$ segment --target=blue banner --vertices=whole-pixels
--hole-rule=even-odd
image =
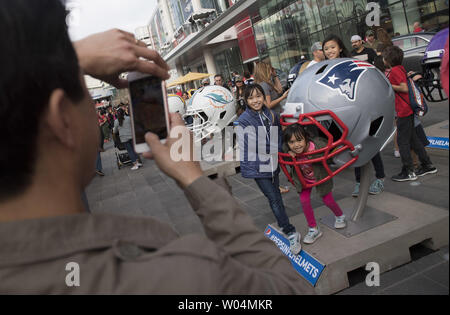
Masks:
[[[297,255],[292,254],[290,251],[289,241],[280,233],[275,229],[269,225],[266,229],[264,233],[266,237],[273,241],[279,248],[290,260],[295,270],[306,280],[311,284],[315,286],[325,266],[313,257],[303,250]]]
[[[449,150],[449,138],[435,137],[427,137],[430,143],[427,147],[440,149]]]

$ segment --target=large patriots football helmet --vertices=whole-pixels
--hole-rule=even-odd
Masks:
[[[172,113],[178,113],[183,116],[184,115],[186,111],[186,107],[185,102],[183,98],[179,96],[174,94],[170,94],[169,96],[168,94],[168,102],[169,112]]]
[[[447,28],[434,35],[427,47],[422,62],[423,78],[418,80],[417,82],[426,99],[431,102],[438,102],[446,100],[447,97],[443,91],[440,78],[440,69],[441,63],[444,53],[444,49],[449,33],[449,29]]]
[[[236,106],[234,98],[231,92],[227,89],[221,86],[208,86],[198,89],[191,99],[184,118],[192,117],[193,123],[192,125],[188,125],[188,127],[194,134],[196,141],[207,138],[211,134],[219,132],[222,130],[236,119]]]
[[[294,161],[289,154],[279,153],[279,159],[281,166],[287,177],[291,180],[286,169],[286,165],[294,166],[305,188],[315,186],[324,182],[351,165],[355,167],[361,167],[370,161],[384,146],[394,134],[394,114],[395,96],[391,85],[383,73],[371,64],[361,61],[345,58],[332,60],[327,60],[314,65],[305,70],[297,79],[290,90],[281,118],[282,126],[297,123],[305,127],[309,133],[326,138],[328,145],[323,148],[306,154],[315,155],[319,153],[321,157],[304,162]],[[322,163],[329,175],[319,182],[312,184],[305,183],[298,166],[307,163]],[[334,171],[330,168],[331,163],[339,168]]]

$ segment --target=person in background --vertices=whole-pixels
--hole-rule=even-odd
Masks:
[[[103,133],[104,138],[104,142],[109,142],[110,140],[111,128],[110,130],[109,125],[107,117],[107,113],[105,109],[102,109],[100,113],[101,127],[101,129]]]
[[[445,45],[444,52],[444,53],[441,64],[441,70],[440,75],[443,89],[447,95],[448,98],[449,94],[449,39],[448,37]]]
[[[210,85],[210,81],[209,78],[206,78],[202,80],[202,85],[203,87],[208,86]]]
[[[284,92],[280,98],[279,95],[282,91],[281,84],[274,68],[270,65],[264,62],[259,62],[255,68],[255,82],[261,86],[264,90],[266,106],[270,109],[279,114],[281,111],[281,107],[280,102],[286,99],[288,95],[288,91]]]
[[[326,59],[344,58],[348,58],[351,57],[342,40],[337,35],[331,34],[323,41],[323,51]]]
[[[230,86],[228,84],[224,84],[224,82],[223,78],[221,74],[216,74],[214,78],[214,85],[221,86],[231,91]]]
[[[279,79],[274,68],[270,65],[264,62],[259,62],[255,68],[255,82],[263,88],[264,92],[265,99],[265,103],[268,108],[272,110],[279,115],[282,107],[281,102],[287,99],[288,94],[289,90],[285,91],[282,95],[282,87]],[[289,192],[289,187],[283,185],[278,187],[282,194]]]
[[[325,60],[325,57],[323,51],[322,43],[320,42],[315,42],[311,47],[311,51],[313,55],[313,60],[303,63],[299,71],[299,75],[305,70],[311,66],[324,60]]]
[[[386,47],[392,46],[393,44],[391,37],[388,33],[384,28],[378,28],[376,32],[379,43],[383,43]]]
[[[182,89],[180,86],[177,86],[176,91],[176,95],[180,96],[181,98],[183,94]]]
[[[231,79],[232,84],[233,92],[235,92],[236,82],[236,76],[240,75],[239,74],[237,71],[233,71],[231,74],[232,78]]]
[[[238,74],[235,78],[236,90],[234,94],[235,99],[236,103],[236,113],[238,117],[245,111],[246,107],[245,98],[244,100],[245,90],[245,86],[243,80],[243,78],[239,75]]]
[[[144,165],[139,162],[139,158],[134,149],[132,137],[132,133],[131,118],[125,115],[124,111],[119,108],[117,118],[114,123],[114,128],[113,132],[116,134],[119,133],[120,140],[125,146],[131,160],[133,164],[132,171],[137,170]]]
[[[102,164],[101,155],[100,150],[97,155],[96,164],[96,174],[103,177],[105,174],[103,173]]]
[[[180,186],[206,234],[180,236],[170,225],[151,218],[110,214],[106,208],[100,213],[88,214],[80,196],[95,175],[93,167],[98,150],[98,129],[94,105],[83,78],[84,73],[113,85],[118,89],[126,88],[127,82],[119,77],[122,72],[138,71],[158,77],[162,80],[169,79],[169,67],[157,52],[146,47],[145,43],[136,41],[133,34],[116,29],[90,36],[72,44],[66,26],[67,11],[59,0],[16,0],[2,2],[0,9],[0,38],[9,44],[2,46],[2,53],[9,58],[0,58],[0,121],[15,120],[8,126],[0,125],[4,146],[0,159],[0,294],[94,294],[239,295],[314,294],[314,288],[295,271],[287,257],[256,226],[232,194],[225,178],[212,180],[203,174],[199,162],[188,160],[175,161],[171,159],[171,148],[182,142],[181,147],[192,145],[188,132],[179,114],[170,114],[170,125],[187,134],[161,142],[156,134],[147,133],[146,141],[151,150],[145,157],[154,160],[157,167]],[[67,279],[73,279],[69,261],[82,269],[80,285],[68,285]],[[140,188],[148,188],[144,180]],[[16,75],[13,85],[9,81]]]
[[[101,115],[101,111],[99,108],[97,111],[97,119],[100,133],[100,152],[104,152],[104,144],[105,140],[104,135],[102,128],[102,126],[104,122],[104,117],[103,119]]]
[[[373,49],[375,52],[379,43],[379,41],[375,39],[375,35],[373,31],[372,30],[368,30],[366,33],[366,42],[364,43],[364,47]]]
[[[413,27],[413,33],[425,32],[423,31],[425,30],[421,27],[420,22],[416,22],[418,21],[414,22]]]
[[[359,60],[367,62],[373,65],[376,57],[377,56],[375,51],[371,48],[367,48],[363,46],[363,42],[360,36],[358,35],[353,35],[351,38],[351,43],[353,48],[354,48],[351,53],[352,57]]]
[[[389,46],[383,52],[384,61],[387,67],[391,68],[387,76],[395,92],[395,110],[397,118],[397,138],[402,164],[402,169],[399,174],[392,176],[391,180],[399,182],[417,180],[418,176],[437,173],[437,169],[433,165],[425,149],[423,144],[418,138],[414,128],[414,114],[409,103],[409,98],[407,80],[407,75],[406,71],[402,65],[404,53],[398,46]],[[421,166],[416,172],[414,169],[413,162],[410,150],[413,149],[420,159]]]
[[[182,97],[186,102],[189,98],[189,94],[185,91],[186,92],[183,92]]]

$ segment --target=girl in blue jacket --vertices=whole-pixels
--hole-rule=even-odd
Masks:
[[[263,89],[258,83],[247,87],[245,91],[244,97],[247,107],[245,111],[236,122],[240,151],[240,165],[241,173],[244,178],[253,178],[260,189],[269,201],[272,211],[276,218],[278,225],[287,236],[290,242],[290,248],[292,253],[296,255],[301,251],[300,236],[293,225],[289,222],[279,188],[279,177],[278,156],[282,143],[282,134],[279,116],[265,106],[265,94]]]

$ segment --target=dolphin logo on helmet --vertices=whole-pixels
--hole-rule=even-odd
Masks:
[[[207,98],[209,98],[215,102],[217,102],[224,105],[229,103],[233,101],[231,100],[227,100],[225,95],[220,95],[216,93],[210,93],[204,96]]]

